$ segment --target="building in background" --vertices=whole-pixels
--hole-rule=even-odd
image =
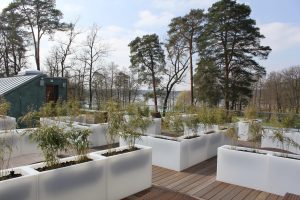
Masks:
[[[10,103],[10,109],[8,115],[17,119],[32,109],[37,110],[45,103],[52,101],[55,102],[58,100],[62,100],[63,101],[67,100],[67,79],[58,77],[49,77],[41,72],[33,70],[27,70],[14,77],[0,78],[0,98],[3,98]]]

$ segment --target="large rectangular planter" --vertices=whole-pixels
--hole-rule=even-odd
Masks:
[[[136,144],[152,147],[152,164],[162,167],[177,171],[181,171],[217,155],[217,148],[222,145],[231,143],[230,139],[222,133],[212,133],[210,134],[203,134],[198,137],[190,139],[183,139],[184,137],[175,138],[164,136],[142,136],[141,139],[136,141]],[[120,146],[124,146],[128,144],[121,138],[120,141]]]
[[[249,139],[249,128],[250,122],[246,121],[239,121],[238,124],[238,134],[239,140],[244,141],[248,141]]]
[[[47,118],[41,118],[41,122],[44,124],[49,125],[57,125],[63,128],[68,128],[71,124],[74,128],[85,129],[89,129],[91,130],[91,134],[89,136],[90,147],[94,147],[107,145],[106,136],[108,127],[108,123],[93,124],[89,124],[76,122],[69,123],[68,118],[60,118],[59,122],[58,119],[54,118],[53,119]],[[116,136],[115,142],[117,142],[119,138],[117,137]]]
[[[17,168],[12,169],[17,173],[19,173],[23,175],[20,177],[15,178],[3,181],[0,181],[0,199],[3,200],[37,200],[37,193],[36,186],[37,188],[36,176],[36,172],[26,167],[21,167]]]
[[[16,118],[7,116],[0,116],[0,130],[9,130],[16,129]]]
[[[13,129],[15,130],[5,131],[0,131],[0,138],[5,141],[12,147],[11,158],[22,156],[28,154],[34,154],[41,153],[36,144],[30,141],[30,137],[28,132],[27,134],[28,129]]]
[[[145,134],[148,135],[161,135],[161,118],[154,118],[151,120],[153,120],[150,124],[148,128],[146,129]]]
[[[145,135],[142,136],[134,142],[136,143],[134,144],[145,146],[149,146],[148,143],[148,139],[149,137]],[[128,144],[127,140],[126,142],[121,136],[119,139],[119,145],[120,147],[125,146],[129,145]]]
[[[180,171],[183,169],[183,165],[181,162],[181,142],[172,140],[170,140],[175,138],[165,137],[163,137],[167,139],[157,138],[152,136],[148,136],[148,143],[147,145],[152,148],[152,164],[158,166],[178,171]]]
[[[259,190],[263,190],[268,187],[268,183],[267,179],[269,166],[268,155],[265,155],[256,153],[240,151],[234,149],[234,147],[228,146],[223,146],[218,148],[217,167],[217,180],[220,181],[242,186]],[[249,148],[237,147],[241,150],[249,150]]]
[[[296,156],[290,155],[289,156],[298,158],[298,160],[284,157],[274,156],[270,156],[269,165],[270,166],[269,170],[268,187],[269,185],[268,192],[273,193],[284,196],[287,193],[291,193],[295,194],[300,195],[300,156]],[[274,155],[278,155],[280,154],[276,154]]]
[[[152,168],[151,157],[152,155],[151,148],[138,145],[135,146],[141,149],[131,152],[125,153],[107,157],[107,200],[116,200],[124,198],[134,194],[151,187],[152,183]],[[101,155],[107,152],[107,150],[97,152],[96,151],[97,155]],[[120,147],[115,150],[121,150],[127,147]]]
[[[84,199],[93,200],[106,199],[106,165],[107,159],[93,154],[89,154],[88,157],[94,160],[92,161],[78,164],[66,167],[40,172],[37,173],[37,188],[38,200],[56,200],[79,199]],[[42,163],[28,166],[32,169],[43,167],[46,164]],[[75,160],[75,157],[70,157],[68,158],[61,159],[61,162]]]
[[[264,132],[264,136],[262,138],[261,143],[261,147],[264,148],[272,148],[283,149],[283,147],[281,143],[276,139],[274,140],[273,138],[275,129],[271,128],[266,128]],[[290,138],[290,139],[299,144],[300,144],[300,134],[299,130],[295,129],[286,129],[284,132],[284,137]],[[286,150],[293,153],[300,154],[300,149],[291,145],[286,142],[283,143],[284,147],[284,150]]]
[[[263,191],[279,195],[283,195],[288,192],[300,195],[299,184],[300,186],[300,160],[283,157],[275,156],[280,154],[269,151],[258,150],[254,151],[248,148],[227,146],[223,146],[218,149],[217,174],[217,180],[220,181],[245,187]],[[294,155],[285,155],[288,156],[297,157]]]

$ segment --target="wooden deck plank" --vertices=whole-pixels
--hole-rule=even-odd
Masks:
[[[202,179],[206,177],[210,177],[214,175],[210,175],[216,172],[215,171],[214,167],[212,168],[208,168],[208,167],[202,170],[202,174],[195,174],[187,176],[186,177],[181,179],[178,181],[171,183],[173,184],[168,185],[168,187],[173,189],[176,190],[180,190],[185,187],[201,180]]]
[[[249,195],[243,200],[255,200],[258,195],[259,195],[260,191],[254,190],[253,191],[252,190],[250,194],[249,192]]]
[[[278,196],[274,194],[270,194],[266,200],[277,200]]]
[[[220,182],[216,181],[214,182],[203,189],[194,194],[194,196],[198,197],[202,197],[203,196],[207,193],[214,189],[215,188],[222,183]]]
[[[154,200],[152,199],[159,200],[198,200],[194,198],[181,193],[175,192],[169,189],[161,187],[153,186],[152,188],[148,189],[129,197],[122,200]]]
[[[206,199],[210,199],[214,196],[216,195],[223,190],[228,186],[229,186],[229,184],[223,183],[222,183],[216,187],[212,190],[204,195],[202,198]]]
[[[243,200],[251,191],[251,189],[245,188],[242,190],[240,190],[242,191],[231,200]]]
[[[200,174],[200,175],[211,169],[216,168],[216,165],[215,165],[208,163],[207,164],[207,165],[202,166],[199,170],[199,168],[200,167],[196,166],[198,170],[194,170],[194,172],[188,171],[186,171],[180,172],[172,176],[166,178],[159,181],[157,181],[153,184],[159,185],[162,185],[167,186],[170,188],[172,188],[174,184],[178,184],[182,182],[184,182],[192,177],[194,177]],[[213,171],[215,171],[214,169]]]
[[[214,182],[216,182],[215,176],[207,176],[209,177],[204,177],[204,178],[194,183],[187,188],[185,189],[189,189],[184,193],[190,194],[188,195],[193,195],[199,191],[205,188]]]
[[[232,192],[232,191],[237,187],[233,185],[229,185],[222,190],[222,191],[215,195],[211,198],[209,199],[212,200],[223,200],[223,197],[227,195],[227,194]]]
[[[293,194],[289,193],[288,193],[284,196],[283,200],[300,200],[300,196],[298,195]]]
[[[236,186],[234,185],[235,186],[233,190],[232,190],[228,193],[222,197],[222,200],[230,200],[232,199],[240,193],[243,189],[243,187]]]

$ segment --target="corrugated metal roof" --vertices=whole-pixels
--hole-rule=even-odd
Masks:
[[[10,91],[14,89],[31,80],[41,75],[28,75],[26,76],[19,76],[4,78],[0,78],[0,96],[5,94]]]

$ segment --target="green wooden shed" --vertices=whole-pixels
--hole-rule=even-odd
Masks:
[[[67,100],[67,79],[59,77],[50,77],[38,71],[25,71],[24,74],[12,77],[4,78],[0,78],[0,96],[10,103],[9,116],[15,117],[17,119],[26,113],[31,109],[38,110],[44,103],[52,101],[56,102],[59,99],[63,101]]]

